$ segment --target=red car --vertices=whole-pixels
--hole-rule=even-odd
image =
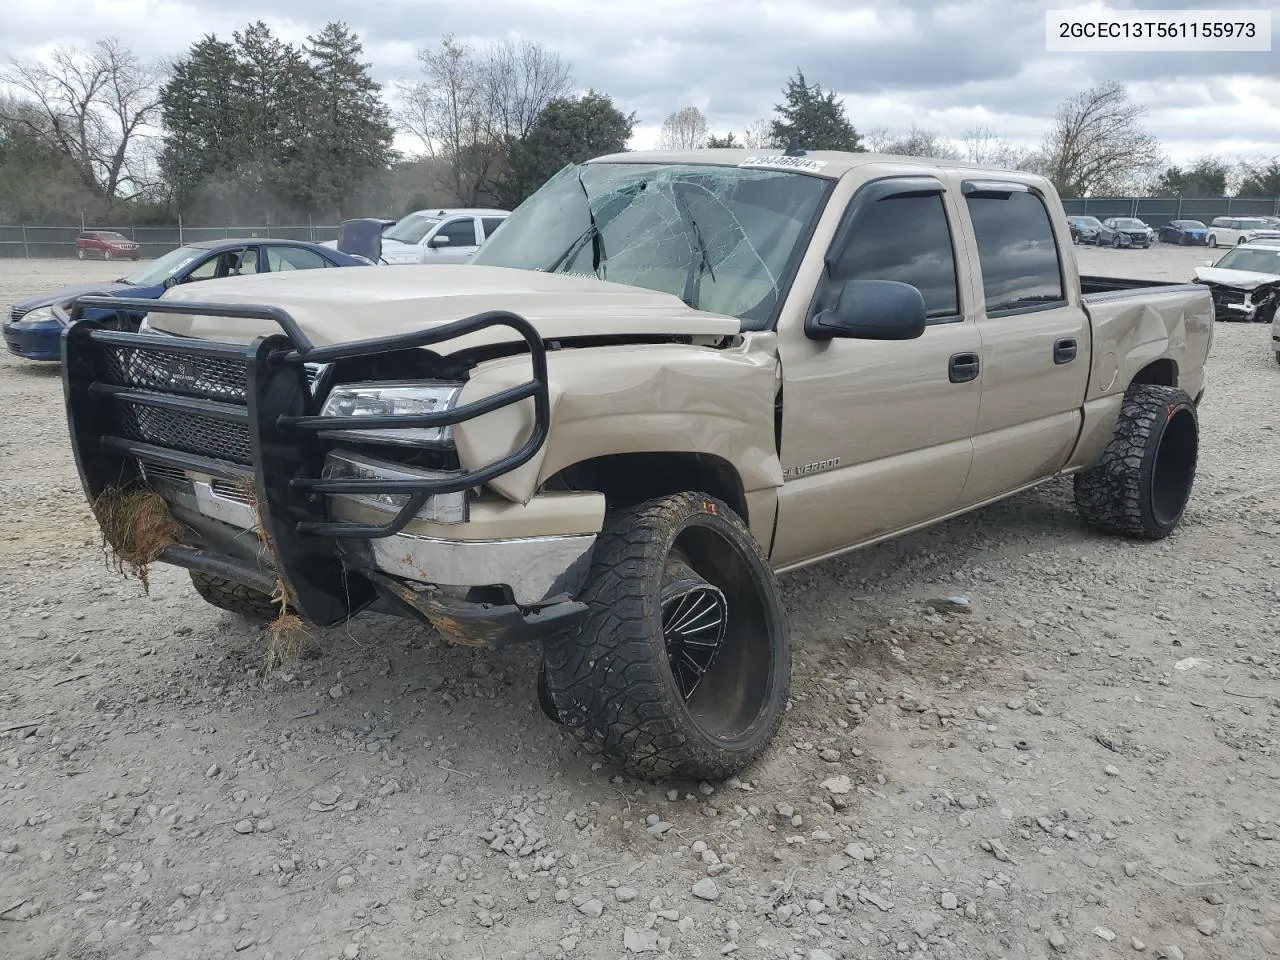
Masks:
[[[140,257],[140,245],[128,239],[119,233],[110,231],[88,231],[80,234],[77,240],[77,255],[79,259],[126,259],[137,261]]]

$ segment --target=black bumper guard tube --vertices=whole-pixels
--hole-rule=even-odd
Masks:
[[[337,623],[373,602],[378,593],[368,578],[348,576],[338,540],[387,538],[401,531],[434,495],[467,490],[531,461],[548,437],[550,413],[546,349],[536,329],[524,317],[505,311],[490,311],[421,331],[317,348],[287,311],[264,305],[240,305],[86,296],[75,301],[62,340],[64,395],[73,450],[85,493],[92,503],[103,490],[144,483],[143,469],[189,471],[252,487],[257,519],[280,576],[303,617],[323,626]],[[498,326],[512,328],[528,346],[533,378],[464,406],[429,414],[361,417],[319,417],[324,397],[310,388],[304,364],[322,364],[429,346]],[[463,422],[526,399],[534,400],[534,427],[528,439],[513,453],[464,474],[432,479],[323,478],[324,459],[333,442],[318,435],[368,429],[442,427]],[[84,308],[115,311],[117,319],[149,313],[259,320],[273,322],[282,331],[241,344],[109,329],[105,322],[77,319]],[[378,525],[330,521],[326,494],[404,495],[407,499],[391,521]],[[219,561],[177,548],[161,556],[170,563],[208,571]]]

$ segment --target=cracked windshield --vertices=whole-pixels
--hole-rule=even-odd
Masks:
[[[673,294],[694,308],[737,317],[755,326],[769,322],[826,192],[828,181],[795,172],[697,165],[606,163],[566,167],[525,203],[472,261],[477,264],[583,275]]]

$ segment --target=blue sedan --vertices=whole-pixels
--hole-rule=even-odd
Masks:
[[[200,241],[183,246],[141,267],[130,275],[113,282],[80,285],[61,289],[15,304],[3,326],[4,339],[10,352],[25,359],[43,361],[60,361],[62,326],[53,314],[53,307],[70,303],[75,297],[91,294],[156,300],[170,287],[178,284],[251,274],[321,268],[372,265],[369,260],[316,244],[300,241],[268,239]],[[108,311],[87,310],[84,315],[92,319],[105,317]]]
[[[1158,233],[1158,239],[1162,242],[1184,245],[1207,245],[1208,230],[1205,224],[1196,220],[1174,220],[1161,226]]]

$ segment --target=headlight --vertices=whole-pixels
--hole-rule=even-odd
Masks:
[[[42,322],[55,319],[53,312],[53,305],[35,308],[19,318],[17,322],[30,323]]]
[[[322,416],[347,417],[376,416],[413,416],[444,411],[453,408],[462,388],[462,383],[440,381],[419,381],[415,382],[341,384],[334,387],[326,399],[321,411]],[[413,446],[452,446],[451,426],[440,427],[417,427],[330,431],[321,434],[334,438]]]

